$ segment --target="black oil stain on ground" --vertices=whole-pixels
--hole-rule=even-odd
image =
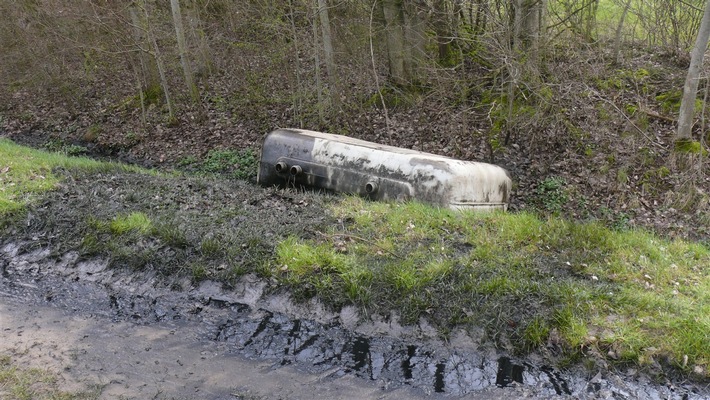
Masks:
[[[371,365],[372,367],[372,362],[370,352],[370,342],[368,338],[359,335],[349,346],[354,364],[351,369],[362,373],[364,369],[365,375],[369,375],[369,379],[373,379]]]
[[[547,366],[543,366],[539,369],[547,375],[549,380],[553,386],[555,390],[558,395],[566,394],[567,395],[571,395],[572,393],[568,386],[567,382],[564,380],[559,372],[552,368]],[[597,390],[600,390],[600,386]]]
[[[434,388],[435,392],[441,393],[445,392],[444,387],[445,387],[444,378],[445,364],[441,363],[437,363],[436,366],[434,385]]]
[[[506,387],[515,382],[522,384],[523,382],[523,376],[524,368],[522,365],[514,364],[509,357],[500,357],[498,360],[498,370],[496,378],[496,385],[499,387]]]
[[[407,358],[402,361],[401,364],[402,371],[405,381],[411,380],[413,375],[412,370],[413,366],[412,362],[412,358],[416,355],[417,347],[413,345],[409,345],[407,348]]]
[[[273,314],[269,313],[267,313],[267,315],[260,321],[258,326],[257,327],[257,328],[250,338],[244,343],[244,347],[248,346],[253,342],[254,338],[264,331],[271,320]]]

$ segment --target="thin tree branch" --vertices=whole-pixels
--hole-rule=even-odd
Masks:
[[[667,149],[667,147],[656,141],[652,138],[648,136],[646,132],[639,128],[616,104],[600,95],[597,91],[586,85],[585,84],[586,89],[591,93],[593,93],[596,98],[605,102],[610,105],[614,108],[640,133],[652,144],[658,147],[663,149]]]

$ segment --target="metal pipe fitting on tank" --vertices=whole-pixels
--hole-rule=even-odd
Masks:
[[[289,171],[292,176],[296,176],[300,175],[303,171],[302,172],[302,167],[298,165],[295,165],[291,167]]]
[[[371,194],[372,194],[376,193],[378,189],[378,185],[376,182],[372,181],[366,183],[365,188],[366,193]]]
[[[276,163],[274,167],[277,173],[279,173],[284,172],[288,170],[288,164],[282,161],[280,161]]]

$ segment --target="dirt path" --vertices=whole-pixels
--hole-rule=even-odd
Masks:
[[[281,366],[272,362],[254,361],[230,353],[225,343],[198,340],[195,336],[195,327],[187,323],[179,325],[169,324],[138,325],[128,322],[113,322],[104,317],[85,315],[46,306],[27,306],[17,299],[0,294],[0,354],[8,354],[18,365],[45,368],[57,373],[61,389],[74,392],[97,388],[100,399],[384,399],[442,398],[446,395],[424,392],[406,387],[388,389],[380,382],[364,380],[336,369],[319,375],[305,373],[292,366]],[[526,397],[522,389],[500,389],[496,388],[477,393],[469,398],[484,399],[500,399]]]
[[[414,380],[406,383],[382,369],[368,379],[361,376],[376,363],[391,357],[396,374],[400,374],[400,355],[387,339],[372,343],[373,348],[361,353],[349,342],[362,340],[338,325],[322,325],[312,320],[291,320],[274,309],[286,311],[287,307],[275,298],[258,300],[261,292],[257,283],[223,293],[219,285],[206,283],[187,292],[155,288],[154,275],[122,272],[106,269],[106,263],[99,260],[78,261],[72,252],[54,259],[46,248],[19,254],[17,245],[11,243],[1,247],[0,258],[0,355],[10,355],[15,366],[47,368],[58,375],[61,390],[75,392],[96,390],[102,399],[340,399],[366,399],[459,398],[447,393],[436,393],[432,359],[439,356],[427,350],[409,370]],[[535,398],[535,388],[528,386],[501,388],[491,386],[477,389],[475,398],[489,399],[510,398]],[[494,366],[486,380],[496,379]],[[372,334],[378,329],[364,329]]]
[[[123,271],[108,268],[104,259],[78,260],[76,252],[53,256],[47,248],[20,253],[21,246],[12,242],[0,247],[0,356],[10,356],[13,366],[48,369],[58,376],[59,389],[72,392],[95,391],[100,399],[443,399],[465,398],[487,400],[510,399],[661,399],[694,400],[707,399],[708,389],[691,386],[658,385],[642,375],[633,376],[606,371],[557,370],[531,360],[511,360],[508,355],[453,337],[446,344],[426,339],[424,327],[403,327],[377,320],[359,321],[344,310],[337,314],[328,314],[314,305],[298,306],[282,296],[262,296],[263,286],[247,277],[227,292],[218,283],[207,281],[188,290],[172,290],[149,272]]]

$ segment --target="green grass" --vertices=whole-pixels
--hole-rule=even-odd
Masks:
[[[8,140],[0,138],[0,217],[8,215],[21,210],[39,194],[54,189],[59,182],[58,178],[51,171],[56,168],[78,168],[91,171],[128,170],[138,171],[140,169],[113,163],[106,163],[82,157],[68,157],[64,154],[39,151],[15,144]]]
[[[136,231],[143,234],[151,233],[152,227],[152,223],[148,217],[148,216],[141,212],[133,212],[126,215],[118,215],[110,222],[109,227],[110,231],[115,234],[121,235],[131,231]]]
[[[193,156],[187,156],[178,161],[177,165],[182,169],[193,172],[199,175],[214,175],[230,177],[243,180],[249,180],[254,181],[257,175],[259,156],[258,152],[251,148],[245,148],[240,150],[224,149],[213,149],[201,160]]]
[[[36,368],[27,368],[21,367],[8,356],[4,355],[0,355],[0,398],[8,400],[67,400],[98,399],[100,394],[100,390],[89,390],[85,392],[77,393],[72,393],[61,391],[58,386],[56,374],[47,370]]]
[[[653,45],[671,45],[669,38],[673,34],[669,31],[673,23],[670,18],[671,14],[678,25],[680,45],[688,51],[694,42],[697,29],[693,30],[691,20],[699,21],[703,11],[696,11],[703,8],[704,3],[698,0],[694,0],[682,2],[667,2],[662,9],[661,15],[654,14],[646,2],[639,0],[632,0],[630,9],[625,18],[622,34],[625,41],[635,40],[648,42]],[[599,0],[595,18],[596,26],[594,30],[595,36],[601,39],[613,39],[626,2],[615,0]],[[579,29],[584,28],[579,24],[578,17],[583,15],[578,6],[579,2],[571,1],[557,2],[549,2],[548,13],[551,24],[557,24],[565,18],[565,23],[557,28],[571,28],[574,24]],[[665,34],[661,35],[653,29],[662,26],[667,27]],[[638,10],[642,10],[643,15],[638,15]],[[695,9],[687,4],[693,4]],[[570,17],[570,13],[576,14]]]
[[[707,376],[710,350],[710,250],[699,244],[661,239],[647,232],[635,230],[616,231],[595,223],[574,223],[557,218],[543,220],[528,213],[458,213],[414,203],[402,204],[371,203],[357,198],[348,198],[331,210],[345,225],[311,240],[292,238],[279,244],[271,273],[287,285],[308,290],[298,292],[303,295],[317,295],[336,304],[353,302],[373,311],[399,310],[404,322],[414,322],[424,315],[445,330],[454,324],[484,325],[492,337],[509,337],[514,345],[514,350],[525,351],[544,345],[552,332],[561,337],[568,354],[574,356],[593,348],[619,361],[643,365],[658,360]]]
[[[175,251],[188,251],[189,242],[181,228],[172,222],[161,222],[154,223],[144,212],[135,212],[121,213],[109,219],[102,219],[91,216],[86,217],[86,227],[84,235],[79,245],[84,255],[103,255],[109,258],[111,265],[129,267],[135,270],[140,270],[149,265],[159,265],[162,256],[159,250],[165,246],[169,246]],[[218,256],[220,243],[216,240],[204,239],[201,245],[201,251],[206,258],[213,258]],[[194,273],[191,275],[204,277],[204,275]]]
[[[308,241],[296,233],[284,240],[265,240],[252,234],[254,227],[242,231],[224,230],[220,218],[231,222],[241,209],[194,210],[178,219],[169,203],[157,214],[152,194],[139,202],[141,194],[119,187],[115,193],[125,190],[126,206],[87,216],[76,244],[84,253],[107,256],[114,266],[162,268],[164,274],[182,273],[196,280],[228,278],[251,270],[291,289],[297,299],[317,297],[334,307],[355,303],[368,312],[388,314],[395,309],[404,323],[414,323],[424,316],[444,333],[456,326],[482,326],[496,343],[519,353],[546,347],[549,342],[559,343],[571,359],[588,353],[607,355],[616,362],[647,365],[657,362],[708,377],[710,356],[710,249],[701,244],[663,239],[641,230],[614,230],[597,223],[576,223],[555,217],[544,219],[529,213],[468,213],[440,209],[417,203],[377,203],[350,196],[332,204],[329,214],[341,222],[310,231]],[[61,184],[52,171],[59,167],[102,171],[125,167],[31,150],[0,139],[0,198],[3,202],[0,216],[25,208],[36,196]],[[543,193],[556,195],[547,200],[557,205],[557,183]]]

